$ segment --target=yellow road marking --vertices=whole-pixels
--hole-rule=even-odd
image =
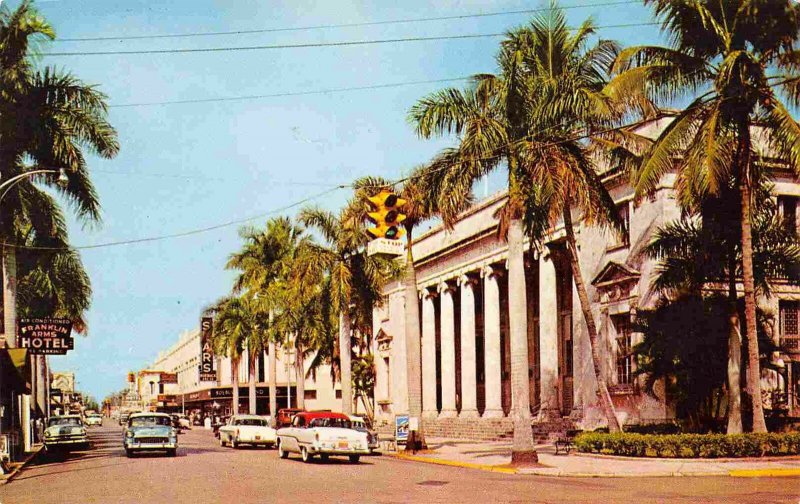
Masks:
[[[507,474],[517,474],[517,470],[514,468],[506,466],[498,466],[479,464],[426,457],[402,454],[387,454],[393,457],[400,459],[448,466],[475,469],[493,472],[497,472]]]
[[[751,469],[733,470],[729,472],[729,475],[733,477],[777,477],[800,476],[800,468],[769,468],[767,469]]]

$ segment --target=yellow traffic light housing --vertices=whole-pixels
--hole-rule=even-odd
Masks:
[[[367,215],[369,221],[373,223],[375,227],[367,229],[367,234],[374,238],[383,238],[395,240],[401,238],[405,232],[400,226],[401,222],[406,219],[406,215],[402,214],[399,208],[406,204],[406,200],[400,198],[390,190],[384,189],[376,195],[368,198],[370,205],[370,211]]]

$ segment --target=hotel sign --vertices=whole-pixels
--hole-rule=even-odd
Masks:
[[[213,319],[209,317],[203,317],[201,320],[201,358],[199,366],[199,382],[217,381],[217,376],[214,364],[214,357],[212,343]]]
[[[18,338],[20,348],[25,348],[32,354],[64,355],[70,350],[74,349],[74,341],[71,335],[72,321],[64,318],[21,318],[18,322]]]

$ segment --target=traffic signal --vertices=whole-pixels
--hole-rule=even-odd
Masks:
[[[405,206],[406,201],[400,198],[391,191],[387,189],[383,189],[380,193],[369,198],[371,212],[368,212],[368,219],[376,226],[367,230],[367,234],[374,238],[400,239],[404,234],[404,230],[400,227],[400,223],[407,217],[399,211],[399,207]]]

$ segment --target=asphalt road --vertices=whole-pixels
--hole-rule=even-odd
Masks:
[[[210,432],[196,428],[180,435],[178,457],[170,458],[159,455],[140,455],[132,459],[126,458],[121,445],[122,429],[106,420],[107,425],[89,430],[94,448],[59,458],[43,457],[30,465],[9,484],[0,486],[0,504],[46,503],[176,503],[363,502],[518,502],[522,503],[541,502],[637,502],[751,502],[761,504],[783,502],[800,503],[800,478],[743,479],[735,478],[668,478],[636,479],[622,478],[574,479],[511,475],[403,461],[384,456],[366,457],[354,466],[343,459],[323,463],[303,464],[296,455],[288,460],[278,459],[277,451],[260,448],[222,449]]]

